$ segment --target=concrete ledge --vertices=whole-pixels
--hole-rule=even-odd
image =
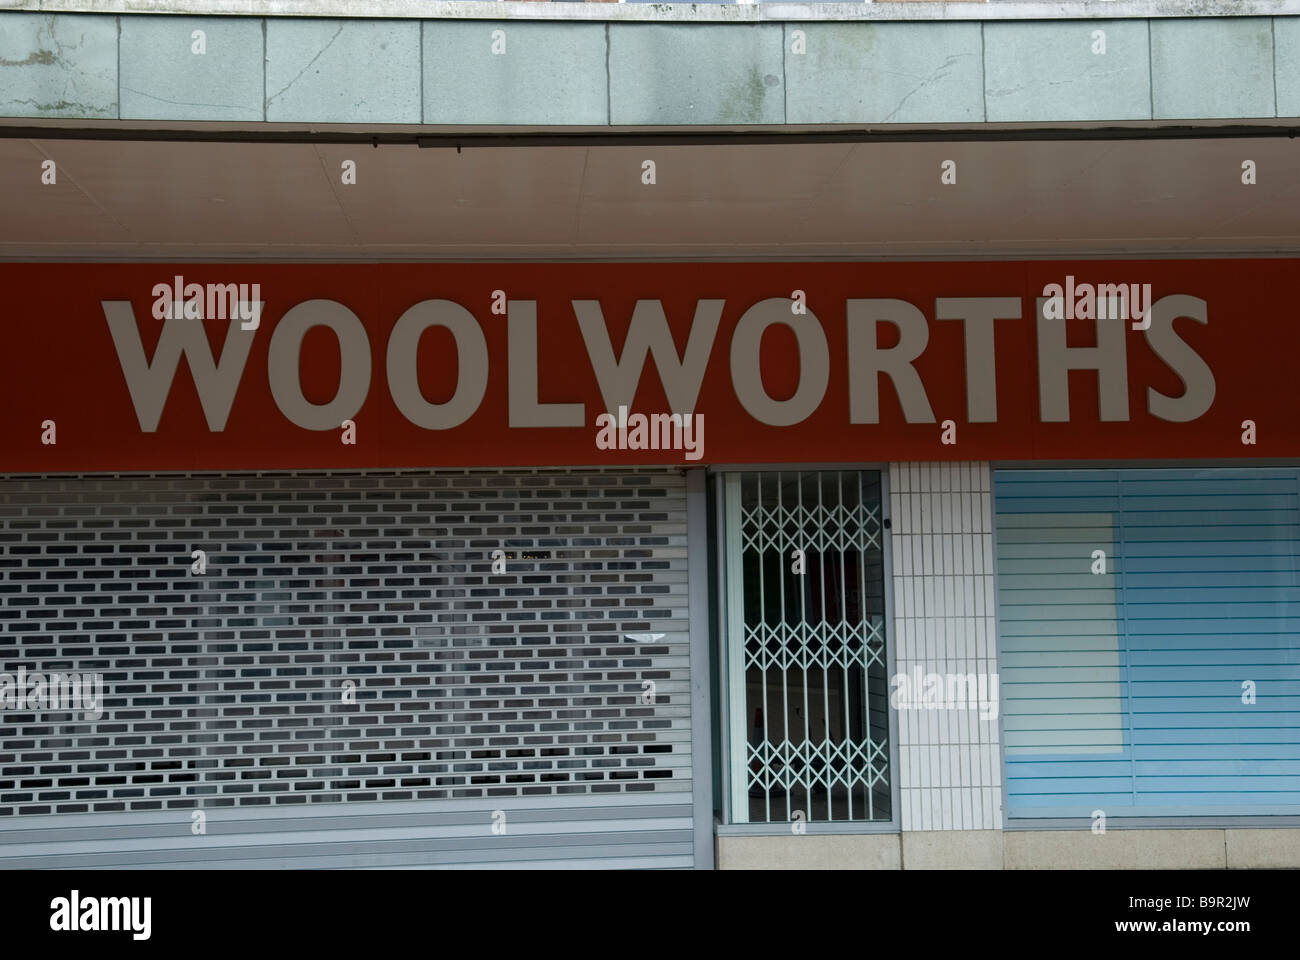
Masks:
[[[999,830],[963,830],[959,831],[906,831],[901,834],[904,869],[908,870],[923,869],[1002,869],[1004,865],[1003,832]]]
[[[1191,829],[1123,829],[1095,835],[1088,829],[1061,831],[906,831],[900,834],[736,836],[715,837],[717,869],[873,869],[877,870],[970,869],[1289,869],[1300,868],[1300,828],[1277,828]]]
[[[858,2],[854,3],[724,2],[687,3],[621,2],[520,2],[516,0],[0,0],[0,10],[54,13],[147,14],[339,18],[498,19],[693,22],[946,20],[1028,20],[1161,18],[1300,15],[1300,0],[1200,0],[1190,12],[1186,0],[1060,0],[1037,2],[1030,0],[992,0],[988,2]]]
[[[1004,837],[1004,861],[1006,869],[1221,869],[1226,867],[1225,830],[1115,830],[1096,835],[1086,828],[1073,831],[1027,831],[1006,833]]]
[[[1227,867],[1232,868],[1300,868],[1300,829],[1238,829],[1226,831]]]
[[[493,21],[276,17],[254,20],[225,17],[119,16],[17,12],[0,0],[0,117],[206,122],[591,126],[777,126],[793,124],[1112,123],[1170,120],[1215,123],[1295,118],[1300,110],[1300,17],[1189,17],[1159,20],[1047,20],[1033,23],[788,23],[750,16],[719,22],[540,23],[507,20],[508,2],[492,3]],[[659,9],[659,5],[591,3],[571,7]],[[748,12],[775,3],[709,6]],[[862,6],[917,7],[925,4],[871,3]],[[954,6],[1004,6],[994,0]],[[529,9],[567,5],[530,2]],[[1119,3],[1094,2],[1110,11]]]
[[[717,869],[784,869],[807,870],[857,869],[896,870],[901,868],[899,836],[895,834],[805,835],[798,836],[746,836],[716,837]]]

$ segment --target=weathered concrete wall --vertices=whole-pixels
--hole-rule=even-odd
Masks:
[[[0,8],[35,12],[355,18],[612,20],[665,22],[696,21],[741,22],[795,20],[1029,20],[1052,19],[1267,16],[1300,14],[1300,0],[1114,0],[1101,7],[1091,0],[875,0],[871,2],[786,2],[782,0],[701,0],[697,2],[664,3],[657,0],[594,0],[587,2],[516,0],[0,0]]]
[[[624,126],[1278,120],[1300,118],[1300,16],[1158,19],[1059,19],[964,22],[553,23],[519,20],[334,19],[62,14],[0,12],[0,117],[305,123]]]

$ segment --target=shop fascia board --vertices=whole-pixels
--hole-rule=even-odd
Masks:
[[[539,2],[524,0],[92,0],[0,0],[0,11],[60,13],[394,19],[503,19],[635,22],[902,21],[1020,20],[1300,16],[1300,0],[1056,0],[1047,3],[1028,0],[963,0],[939,2],[793,3],[766,0],[730,3],[647,3]]]

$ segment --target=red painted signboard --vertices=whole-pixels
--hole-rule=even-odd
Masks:
[[[476,264],[472,265],[0,264],[5,300],[4,403],[0,472],[18,472],[797,462],[1300,457],[1300,430],[1294,417],[1300,260],[1232,260],[915,263]]]

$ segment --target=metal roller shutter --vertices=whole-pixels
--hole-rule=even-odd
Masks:
[[[1300,487],[1300,473],[1289,469],[1006,470],[995,473],[1000,654],[1009,808],[1012,817],[1108,815],[1276,814],[1300,812]],[[1100,572],[1094,551],[1105,552],[1105,573]]]
[[[692,866],[693,858],[685,480],[679,471],[515,471],[33,478],[0,480],[0,671],[94,671],[103,675],[104,709],[101,718],[9,711],[0,735],[0,867]],[[206,574],[191,572],[193,550],[206,550]],[[505,573],[492,570],[492,551],[504,551]]]

